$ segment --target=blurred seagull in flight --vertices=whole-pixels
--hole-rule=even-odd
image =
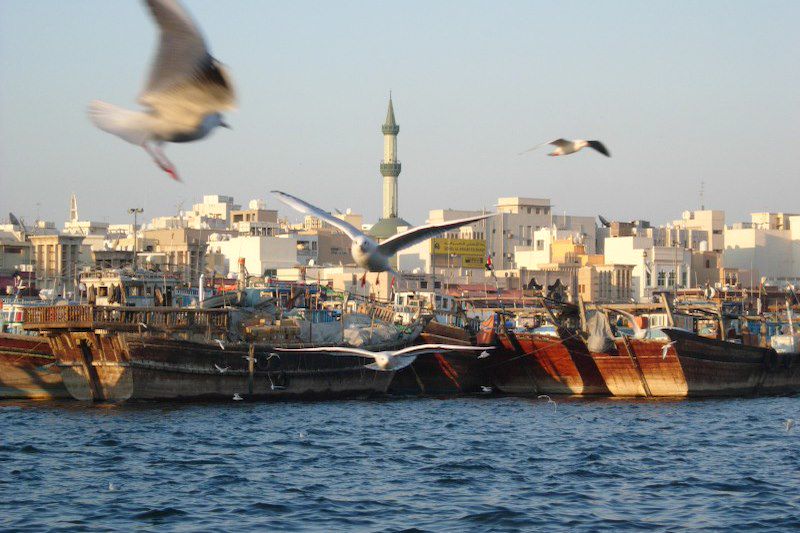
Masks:
[[[214,339],[215,341],[219,346],[221,350],[225,350],[225,346],[224,342],[220,339]]]
[[[242,396],[238,393],[234,393],[234,395],[232,399],[235,401],[241,401],[243,400]]]
[[[231,368],[229,367],[222,367],[218,366],[220,365],[214,364],[215,369],[221,374],[223,374],[226,372]]]
[[[552,404],[555,412],[557,409],[557,403],[548,395],[540,395],[539,394],[538,399],[546,399],[548,404]]]
[[[494,347],[482,347],[436,344],[424,344],[409,347],[395,351],[381,351],[373,352],[361,349],[349,347],[327,347],[294,349],[280,348],[274,348],[282,352],[324,352],[336,356],[355,356],[375,361],[364,366],[372,370],[385,371],[394,371],[399,370],[413,363],[419,355],[449,351],[483,351]]]
[[[160,168],[176,180],[180,181],[175,167],[166,157],[160,147],[166,142],[188,142],[204,138],[217,126],[228,127],[221,113],[234,108],[235,95],[230,78],[224,66],[211,56],[199,28],[177,0],[145,0],[161,32],[159,48],[149,78],[138,100],[147,110],[133,111],[97,100],[90,103],[88,113],[92,122],[98,127],[146,150]]]
[[[661,351],[662,353],[662,360],[665,360],[668,354],[669,349],[675,345],[677,341],[675,340],[668,343],[663,346]]]
[[[495,215],[494,213],[459,219],[442,223],[423,225],[393,236],[383,241],[379,244],[359,230],[347,222],[334,216],[329,213],[294,196],[280,191],[272,191],[280,201],[301,213],[314,216],[339,229],[351,239],[351,255],[357,265],[369,272],[394,272],[388,260],[399,251],[456,228],[477,222]]]
[[[604,155],[610,158],[610,153],[606,147],[599,141],[595,140],[569,140],[560,138],[549,142],[540,144],[518,154],[519,156],[537,149],[542,146],[547,145],[552,145],[557,147],[547,155],[551,156],[556,156],[569,155],[577,152],[586,147],[590,147]]]

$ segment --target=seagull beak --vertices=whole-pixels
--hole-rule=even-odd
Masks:
[[[232,128],[227,122],[222,121],[220,124],[221,127],[229,129],[233,129]]]

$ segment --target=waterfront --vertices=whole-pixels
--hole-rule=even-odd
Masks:
[[[687,401],[556,400],[556,407],[544,400],[484,397],[456,399],[393,399],[370,401],[320,402],[90,405],[72,402],[0,402],[0,483],[4,497],[0,503],[0,530],[63,530],[321,530],[399,531],[409,529],[436,531],[540,529],[588,530],[787,529],[800,527],[799,427],[785,431],[784,420],[800,418],[800,400],[796,397]]]

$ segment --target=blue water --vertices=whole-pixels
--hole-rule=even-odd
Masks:
[[[544,400],[505,398],[401,399],[320,403],[131,404],[119,406],[90,406],[73,403],[0,403],[0,530],[284,531],[481,531],[546,530],[593,531],[723,529],[791,530],[800,527],[800,423],[787,433],[784,419],[800,419],[800,398],[687,401],[557,400],[555,408]]]

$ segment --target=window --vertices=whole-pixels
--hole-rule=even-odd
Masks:
[[[665,285],[665,279],[666,277],[665,272],[661,271],[663,272],[658,272],[657,277],[657,286],[660,287],[664,287]]]
[[[535,210],[536,215],[537,214],[540,214],[540,208],[537,207]]]
[[[427,281],[420,281],[420,288],[423,289],[427,289],[428,285]]]
[[[705,268],[708,269],[710,268],[710,260],[707,259],[705,262]]]
[[[541,240],[536,240],[536,250],[540,251],[543,250],[544,250],[544,240],[543,240],[539,239]]]
[[[670,271],[668,277],[668,286],[671,287],[675,285],[675,273],[674,271]]]

